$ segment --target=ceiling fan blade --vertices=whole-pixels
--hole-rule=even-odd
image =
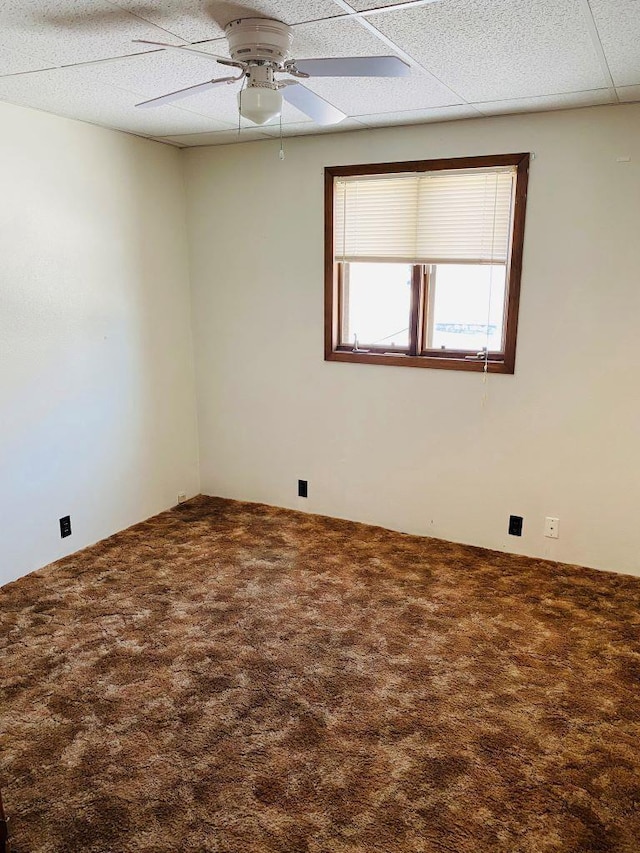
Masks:
[[[193,47],[190,45],[179,45],[139,39],[132,40],[136,43],[149,45],[165,49],[176,50],[192,53],[209,59],[213,61],[220,62],[227,64],[235,64],[227,57],[221,56],[203,51]]]
[[[287,81],[287,85],[282,88],[283,97],[290,103],[320,125],[331,125],[336,124],[346,118],[346,114],[309,89],[294,81]]]
[[[410,75],[411,67],[396,56],[371,56],[369,57],[343,57],[295,60],[295,68],[299,71],[314,77],[401,77]]]
[[[240,77],[224,77],[198,84],[179,90],[136,104],[136,107],[143,108],[149,108],[171,103],[189,96],[207,91],[223,83],[232,83],[242,78]]]

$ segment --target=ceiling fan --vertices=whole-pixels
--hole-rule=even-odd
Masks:
[[[218,86],[232,84],[242,81],[242,87],[238,93],[238,103],[240,115],[256,124],[261,125],[281,115],[284,99],[322,126],[336,124],[345,118],[346,114],[303,85],[299,80],[316,77],[401,77],[410,75],[410,66],[395,56],[382,56],[327,58],[297,60],[290,58],[293,36],[292,28],[282,22],[267,18],[249,17],[231,21],[224,27],[229,46],[230,58],[213,54],[189,45],[176,45],[145,40],[135,40],[139,43],[196,54],[219,64],[237,69],[236,75],[217,78],[147,100],[135,106],[149,108],[171,103]]]

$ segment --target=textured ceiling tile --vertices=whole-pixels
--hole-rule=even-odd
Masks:
[[[236,131],[229,131],[183,135],[174,135],[162,137],[164,141],[184,147],[225,144],[269,139],[273,140],[279,138],[279,128],[274,125],[267,125],[260,128],[251,128],[243,129],[239,137]],[[353,130],[365,130],[364,125],[352,119],[347,119],[337,125],[330,127],[320,127],[310,122],[283,124],[283,137],[292,137],[302,135],[310,135],[343,132]]]
[[[30,55],[47,60],[47,64],[60,65],[92,60],[132,53],[139,48],[131,43],[136,38],[161,40],[166,39],[166,33],[104,0],[93,0],[89,3],[80,4],[75,0],[2,0],[0,7],[0,53],[9,50],[20,52],[25,49]]]
[[[117,0],[118,5],[128,9],[145,19],[188,41],[197,41],[219,37],[223,34],[224,26],[230,21],[238,18],[256,16],[274,18],[290,24],[343,14],[338,6],[330,0],[247,0],[246,4],[216,0],[156,0],[156,2],[141,3],[136,0]]]
[[[13,103],[100,125],[145,135],[168,135],[216,130],[229,127],[203,116],[170,106],[164,106],[151,110],[140,110],[135,108],[131,93],[116,89],[107,90],[87,82],[73,86],[69,85],[69,68],[16,77],[7,77],[0,79],[0,99]]]
[[[350,6],[356,10],[360,11],[390,7],[397,4],[406,3],[408,0],[379,0],[379,2],[375,2],[375,0],[348,0]],[[431,0],[431,2],[439,2],[442,0]]]
[[[50,67],[52,64],[41,58],[30,56],[22,52],[10,50],[6,47],[0,49],[0,76],[11,74],[20,73]],[[0,45],[2,42],[2,37],[0,34]]]
[[[327,126],[320,126],[308,121],[307,122],[283,124],[283,136],[287,137],[294,136],[345,132],[351,130],[362,130],[366,129],[362,123],[354,119],[347,118],[335,125]],[[279,136],[279,129],[274,125],[266,125],[262,127],[271,137],[275,137]]]
[[[414,9],[385,13],[370,19],[378,28],[467,101],[525,97],[568,91],[597,89],[606,85],[588,30],[581,0],[444,0]]]
[[[620,100],[626,103],[640,101],[640,85],[635,85],[631,86],[617,88],[617,93]]]
[[[114,86],[149,98],[192,85],[204,82],[213,78],[235,75],[235,69],[220,65],[214,61],[196,55],[183,52],[159,50],[128,57],[106,63],[100,63],[68,69],[68,79],[71,85],[78,85],[82,80],[105,86]]]
[[[168,145],[180,149],[187,147],[189,147],[175,141],[171,138],[166,138],[159,136],[149,136],[147,138],[153,141]]]
[[[615,101],[609,89],[601,89],[592,91],[563,94],[520,99],[477,103],[473,106],[485,115],[491,115],[555,110],[615,103]]]
[[[455,102],[455,98],[446,90],[435,89],[429,83],[429,79],[417,74],[412,78],[386,79],[372,79],[360,78],[347,81],[340,79],[328,78],[305,81],[305,85],[350,116],[379,113],[390,111],[421,109],[451,105]]]
[[[327,78],[304,81],[306,85],[349,115],[383,112],[387,110],[418,109],[448,105],[457,102],[454,95],[430,76],[415,69],[409,78]],[[292,54],[297,58],[313,58],[321,56],[341,56],[388,55],[394,53],[390,48],[362,27],[356,20],[341,19],[296,27]]]
[[[295,58],[312,58],[328,56],[339,56],[388,55],[393,52],[390,48],[367,30],[356,20],[348,18],[340,18],[332,20],[299,25],[294,30],[292,53]]]
[[[614,82],[618,86],[640,84],[640,2],[636,0],[590,0],[590,5],[605,54]]]
[[[369,127],[394,126],[417,124],[478,117],[478,111],[468,105],[456,105],[432,109],[420,110],[408,110],[368,115],[358,115],[357,120]]]
[[[292,50],[292,56],[297,59],[324,57],[363,56],[380,56],[395,55],[394,50],[366,29],[354,18],[343,17],[338,19],[301,25],[295,28]],[[424,88],[429,90],[431,95],[444,102],[451,97],[451,92],[429,75],[425,75],[419,69],[413,68],[411,77],[420,80]],[[369,85],[378,85],[380,79],[368,78]],[[348,86],[354,78],[342,78],[342,84]],[[392,82],[398,82],[408,78],[394,78]]]
[[[216,145],[247,142],[273,138],[256,130],[248,129],[242,131],[239,137],[236,130],[219,131],[211,133],[205,133],[182,135],[175,135],[163,137],[163,141],[185,147]]]

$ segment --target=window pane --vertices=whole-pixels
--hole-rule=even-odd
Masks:
[[[461,350],[477,352],[486,347],[490,351],[503,351],[503,333],[506,269],[505,265],[472,265],[440,264],[433,268],[431,303],[428,314],[429,324],[427,331],[427,348]]]
[[[382,263],[350,263],[345,265],[343,288],[344,311],[343,324],[343,343],[353,345],[356,337],[360,348],[370,346],[406,349],[409,344],[409,322],[411,298],[411,281],[412,267],[408,264]]]

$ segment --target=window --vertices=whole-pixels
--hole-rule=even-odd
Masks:
[[[326,238],[325,243],[325,356],[327,360],[514,373],[514,363],[529,157],[528,153],[458,159],[326,168],[325,173]]]

